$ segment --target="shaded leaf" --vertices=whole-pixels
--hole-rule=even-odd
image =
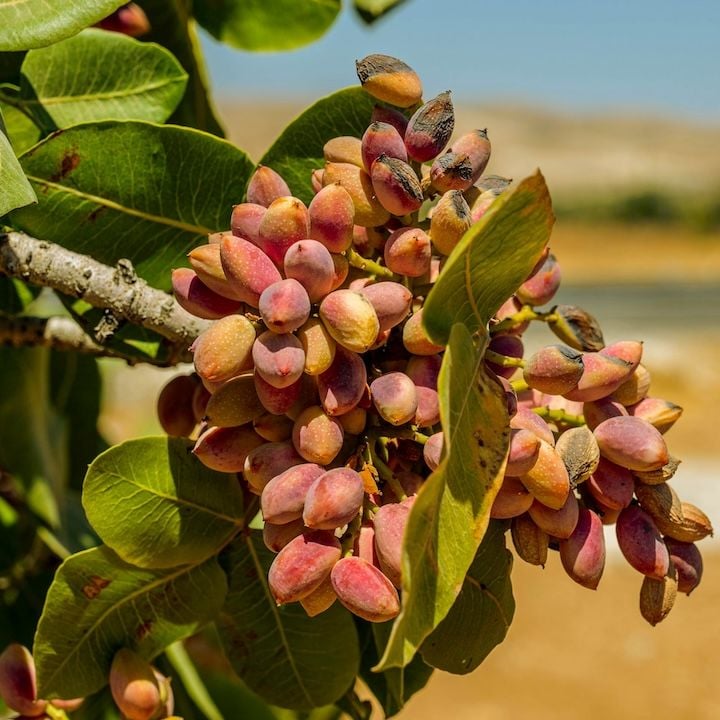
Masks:
[[[505,547],[505,524],[497,521],[492,521],[469,570],[457,599],[445,618],[423,643],[420,651],[424,660],[435,668],[456,674],[466,674],[477,668],[495,646],[504,640],[513,617],[515,607],[510,576],[513,555]]]
[[[182,97],[187,81],[187,75],[178,62],[167,50],[153,43],[142,43],[119,33],[89,29],[76,36],[46,48],[29,51],[22,67],[20,101],[32,110],[42,109],[58,129],[94,121],[134,119],[162,123],[171,115]]]
[[[191,2],[187,0],[144,0],[142,6],[151,24],[151,31],[141,39],[154,42],[167,48],[181,64],[188,75],[188,83],[186,91],[170,122],[197,128],[222,137],[224,132],[216,115],[216,111],[208,94],[209,81],[206,72],[202,49],[197,33],[197,27],[192,17]]]
[[[17,642],[29,648],[32,644],[37,625],[42,609],[42,602],[52,581],[55,568],[51,565],[31,569],[15,587],[9,588],[0,594],[0,646],[4,647],[13,642]],[[21,550],[24,556],[33,538],[31,534]]]
[[[88,26],[92,25],[109,15],[122,4],[122,0],[84,0],[80,2],[69,2],[62,0],[0,0],[0,51],[18,51],[47,46],[71,36]]]
[[[423,310],[423,322],[432,339],[439,343],[446,344],[455,323],[464,323],[471,333],[483,329],[494,313],[527,277],[539,258],[549,239],[554,220],[549,192],[542,174],[538,171],[533,175],[523,180],[511,191],[506,191],[493,204],[488,212],[468,230],[449,258],[440,277],[429,294]]]
[[[20,70],[25,54],[24,50],[17,52],[0,52],[0,83],[6,83],[19,84]]]
[[[403,4],[407,0],[354,0],[354,6],[355,10],[361,19],[367,24],[371,24],[378,20],[394,9]]]
[[[34,145],[41,139],[41,130],[27,115],[17,108],[0,100],[0,113],[4,116],[6,131],[14,150],[18,156]]]
[[[259,532],[238,537],[229,547],[224,562],[228,569],[229,591],[218,624],[227,655],[240,678],[253,690],[269,703],[292,709],[309,709],[334,702],[353,684],[360,663],[357,634],[350,614],[336,602],[328,611],[309,619],[299,602],[277,607],[267,584],[267,572],[274,556],[264,545]]]
[[[125,561],[143,567],[172,567],[185,563],[197,563],[219,552],[242,525],[243,502],[242,491],[235,475],[212,471],[200,463],[191,453],[192,443],[183,439],[162,436],[131,440],[111,448],[95,459],[88,470],[83,487],[83,506],[90,522],[102,540]]]
[[[359,87],[351,87],[337,92],[316,102],[290,123],[259,162],[279,172],[289,185],[294,194],[307,204],[314,195],[311,183],[311,170],[324,167],[323,147],[326,142],[336,136],[350,135],[360,138],[369,124],[374,102],[370,96]]]
[[[384,654],[376,670],[405,666],[410,662],[423,641],[446,616],[457,596],[488,525],[490,508],[502,481],[509,438],[508,418],[504,391],[485,372],[483,358],[485,337],[480,348],[476,346],[467,328],[459,323],[453,326],[445,353],[439,379],[441,415],[445,441],[445,454],[442,463],[425,482],[412,508],[404,536],[403,557],[403,603],[401,613],[396,620]]]
[[[187,128],[126,121],[83,125],[55,133],[23,155],[21,161],[33,185],[39,192],[40,205],[12,214],[13,224],[31,234],[114,265],[120,257],[131,259],[138,273],[152,285],[164,289],[170,286],[170,268],[185,263],[185,255],[193,247],[206,241],[206,234],[227,227],[232,205],[240,201],[253,166],[245,154],[229,143],[211,135]]]
[[[5,276],[0,276],[0,311],[9,314],[16,314],[22,312],[27,306],[39,294],[40,289],[34,286],[29,286],[21,280],[17,278],[12,278]]]
[[[239,49],[261,51],[291,50],[309,44],[323,35],[334,22],[341,8],[340,0],[258,0],[195,0],[194,13],[199,23],[213,36],[223,42]]]
[[[78,353],[52,351],[50,358],[50,392],[52,405],[63,418],[66,426],[68,454],[67,482],[69,486],[79,490],[82,485],[82,480],[89,465],[98,454],[107,448],[107,444],[100,435],[97,428],[97,422],[100,411],[100,398],[102,383],[96,358]]]
[[[26,501],[32,511],[50,526],[58,526],[58,510],[55,498],[61,495],[66,473],[65,438],[62,419],[50,401],[49,378],[49,351],[43,348],[16,348],[0,347],[0,426],[3,430],[0,445],[0,468],[18,479],[24,490]]]
[[[146,659],[152,659],[170,644],[192,634],[212,619],[221,607],[227,588],[225,577],[216,560],[212,559],[201,565],[187,565],[174,569],[156,570],[140,569],[124,563],[107,548],[101,546],[71,556],[60,567],[50,588],[38,627],[33,650],[38,676],[38,694],[43,697],[81,697],[97,691],[106,684],[113,656],[121,647],[129,647]]]
[[[368,641],[363,650],[361,665],[361,676],[381,705],[387,718],[392,717],[402,710],[407,701],[427,684],[434,670],[417,654],[405,668],[391,668],[380,673],[372,672],[371,668],[376,665],[379,659],[383,654],[392,629],[392,623],[372,623],[365,626]]]
[[[0,163],[0,217],[15,209],[36,202],[37,198],[18,161],[9,140],[4,131],[5,127],[4,119],[0,113]]]

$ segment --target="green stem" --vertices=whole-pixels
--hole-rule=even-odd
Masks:
[[[59,558],[63,560],[70,556],[71,553],[50,529],[40,525],[37,529],[37,535],[51,552],[52,552]]]
[[[394,278],[394,273],[387,268],[372,260],[363,257],[353,249],[351,248],[346,251],[346,257],[350,265],[354,267],[365,271],[374,276],[390,278]]]
[[[484,356],[485,360],[501,367],[518,367],[523,368],[525,365],[525,361],[521,358],[517,358],[503,355],[494,351],[486,350]]]
[[[259,508],[260,500],[258,496],[253,496],[253,498],[247,503],[244,514],[243,518],[242,527],[248,528],[253,519],[258,512]]]
[[[556,423],[578,427],[585,425],[585,418],[581,415],[575,415],[567,413],[563,408],[552,409],[545,406],[533,408],[533,412],[534,412],[544,419]]]
[[[525,381],[524,379],[517,379],[519,380],[514,380],[510,383],[513,390],[518,393],[525,391],[529,389],[529,385]]]
[[[492,335],[505,332],[525,323],[531,321],[552,322],[557,319],[557,314],[552,311],[544,312],[535,311],[531,305],[523,305],[519,311],[489,328]]]
[[[193,702],[208,720],[223,720],[223,716],[211,697],[192,660],[181,642],[176,642],[164,650],[168,660],[179,677]]]
[[[50,704],[48,704],[45,709],[45,714],[53,720],[68,720],[68,716],[65,711]]]
[[[374,440],[368,444],[373,465],[376,469],[381,479],[387,483],[399,501],[405,500],[407,496],[402,486],[392,471],[378,455],[374,447]]]

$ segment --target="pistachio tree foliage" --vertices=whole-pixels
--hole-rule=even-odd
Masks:
[[[317,101],[290,124],[257,163],[224,139],[207,91],[196,27],[241,50],[287,50],[315,40],[332,26],[341,2],[151,0],[141,3],[0,0],[0,548],[0,695],[9,709],[33,718],[366,718],[373,698],[389,718],[426,684],[435,669],[468,674],[504,639],[514,614],[509,543],[522,561],[541,566],[557,558],[573,581],[597,589],[605,562],[604,527],[614,525],[621,551],[639,575],[641,616],[654,625],[701,580],[702,560],[695,544],[713,531],[702,510],[680,499],[669,483],[680,463],[668,451],[665,434],[682,413],[677,405],[652,395],[640,341],[617,339],[607,345],[597,320],[583,308],[551,304],[560,282],[560,265],[548,247],[554,220],[549,193],[540,170],[517,182],[485,172],[492,150],[486,129],[456,128],[450,93],[425,99],[420,76],[398,58],[372,54],[357,63],[358,84]],[[158,417],[168,436],[138,438],[109,449],[96,428],[101,388],[97,357],[164,366],[193,361],[194,369],[172,378],[158,397]],[[546,324],[554,342],[525,358],[522,334],[531,322]],[[356,0],[354,9],[366,23],[383,16],[398,0]]]

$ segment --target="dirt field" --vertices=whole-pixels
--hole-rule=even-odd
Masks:
[[[720,554],[717,550],[706,558],[705,580],[693,595],[679,597],[675,608],[664,622],[653,629],[640,616],[637,606],[641,576],[619,560],[609,564],[597,591],[592,592],[572,583],[565,575],[555,554],[545,571],[517,561],[513,573],[517,610],[507,638],[472,675],[463,677],[435,674],[426,690],[417,695],[399,716],[403,720],[505,720],[513,717],[522,720],[716,720],[720,715],[720,687],[718,683],[720,631],[716,610],[720,607]]]

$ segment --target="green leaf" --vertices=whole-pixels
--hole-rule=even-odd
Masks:
[[[312,169],[324,167],[323,145],[333,137],[347,135],[361,137],[369,124],[374,102],[370,96],[359,87],[351,87],[337,92],[316,102],[290,123],[262,158],[260,164],[268,166],[282,175],[295,195],[308,204],[314,195],[311,183]]]
[[[403,4],[407,0],[354,0],[354,6],[355,10],[361,19],[369,25],[378,20],[394,9]]]
[[[217,553],[241,527],[243,519],[243,500],[242,491],[235,475],[213,471],[205,467],[191,453],[192,443],[180,438],[151,437],[127,441],[104,452],[90,466],[83,486],[83,505],[90,522],[102,540],[125,561],[141,567],[172,567],[185,563],[198,563]]]
[[[101,452],[108,446],[98,432],[97,423],[100,411],[100,399],[102,384],[96,358],[78,353],[52,351],[50,358],[50,384],[51,402],[58,413],[63,417],[67,430],[68,464],[68,485],[79,490],[88,465]]]
[[[488,526],[490,509],[502,482],[509,439],[508,416],[503,389],[485,373],[483,358],[484,346],[476,347],[467,328],[459,323],[453,326],[439,377],[440,410],[445,442],[445,456],[439,467],[426,481],[413,506],[404,535],[403,558],[403,603],[400,616],[396,619],[385,653],[375,670],[406,666],[410,662],[423,641],[448,613],[460,590],[465,576]]]
[[[153,43],[142,43],[119,33],[89,29],[74,37],[46,48],[30,51],[23,62],[20,101],[32,110],[41,107],[58,129],[94,121],[131,119],[162,123],[171,115],[182,97],[187,81],[187,75],[178,62],[167,50]]]
[[[267,572],[274,556],[264,545],[259,533],[252,533],[237,539],[230,545],[225,559],[228,570],[229,590],[218,624],[227,655],[240,678],[266,701],[287,708],[307,710],[333,702],[343,695],[353,683],[359,664],[359,652],[357,635],[351,615],[337,603],[325,612],[310,619],[299,603],[277,606],[267,586]]]
[[[80,2],[68,2],[64,0],[0,0],[0,51],[17,51],[46,46],[72,36],[84,28],[98,22],[123,4],[122,0],[84,0]]]
[[[526,278],[538,260],[549,239],[554,220],[549,192],[540,170],[523,180],[511,191],[501,194],[481,220],[470,228],[450,256],[440,277],[429,294],[423,310],[423,322],[432,339],[441,344],[446,344],[455,323],[464,323],[471,333],[485,328],[492,315]]]
[[[15,209],[28,205],[37,201],[36,195],[21,168],[9,140],[4,131],[5,123],[0,113],[0,154],[0,217]]]
[[[372,623],[365,626],[368,636],[367,643],[363,650],[361,665],[361,676],[383,708],[386,718],[396,715],[413,695],[425,687],[434,670],[417,654],[405,668],[391,668],[380,673],[372,672],[371,669],[383,654],[392,629],[392,623]]]
[[[155,42],[167,48],[176,57],[188,74],[188,86],[179,106],[171,118],[170,122],[197,128],[222,137],[224,133],[211,100],[208,95],[209,82],[206,72],[202,49],[197,33],[196,23],[192,19],[191,3],[187,0],[143,0],[142,6],[151,24],[151,31],[142,40]]]
[[[0,113],[4,116],[6,128],[6,132],[16,154],[21,154],[34,145],[40,140],[41,136],[40,128],[24,113],[19,109],[0,100]]]
[[[504,640],[513,617],[515,607],[510,576],[513,555],[505,548],[505,524],[497,521],[492,521],[469,570],[457,599],[446,617],[424,642],[420,651],[424,660],[435,668],[456,674],[465,674],[475,670],[497,644]]]
[[[290,50],[304,46],[320,38],[334,22],[341,8],[340,0],[247,0],[195,0],[194,13],[199,23],[214,37],[227,44],[240,49],[258,51]]]
[[[128,647],[151,660],[170,644],[194,633],[214,617],[222,605],[227,589],[226,579],[216,560],[212,559],[200,565],[186,565],[179,568],[158,570],[140,569],[124,563],[107,548],[103,546],[72,555],[61,565],[50,588],[36,634],[33,652],[37,670],[39,695],[43,697],[81,697],[97,691],[107,683],[109,669],[115,652],[123,647]]]
[[[242,197],[253,166],[247,155],[229,143],[211,135],[187,128],[155,125],[143,122],[125,121],[83,125],[55,133],[23,155],[21,162],[31,182],[39,191],[40,205],[12,214],[13,224],[30,234],[62,245],[68,249],[87,254],[106,264],[115,264],[119,258],[130,258],[140,276],[156,287],[168,289],[170,285],[170,267],[185,264],[185,255],[193,247],[206,241],[207,234],[227,227],[232,208]]]
[[[50,401],[49,382],[49,351],[43,348],[13,348],[1,347],[0,352],[0,426],[3,430],[0,445],[0,467],[18,479],[24,489],[27,502],[33,512],[50,526],[58,526],[58,510],[55,498],[62,494],[66,470],[64,446],[65,438],[62,419]]]

